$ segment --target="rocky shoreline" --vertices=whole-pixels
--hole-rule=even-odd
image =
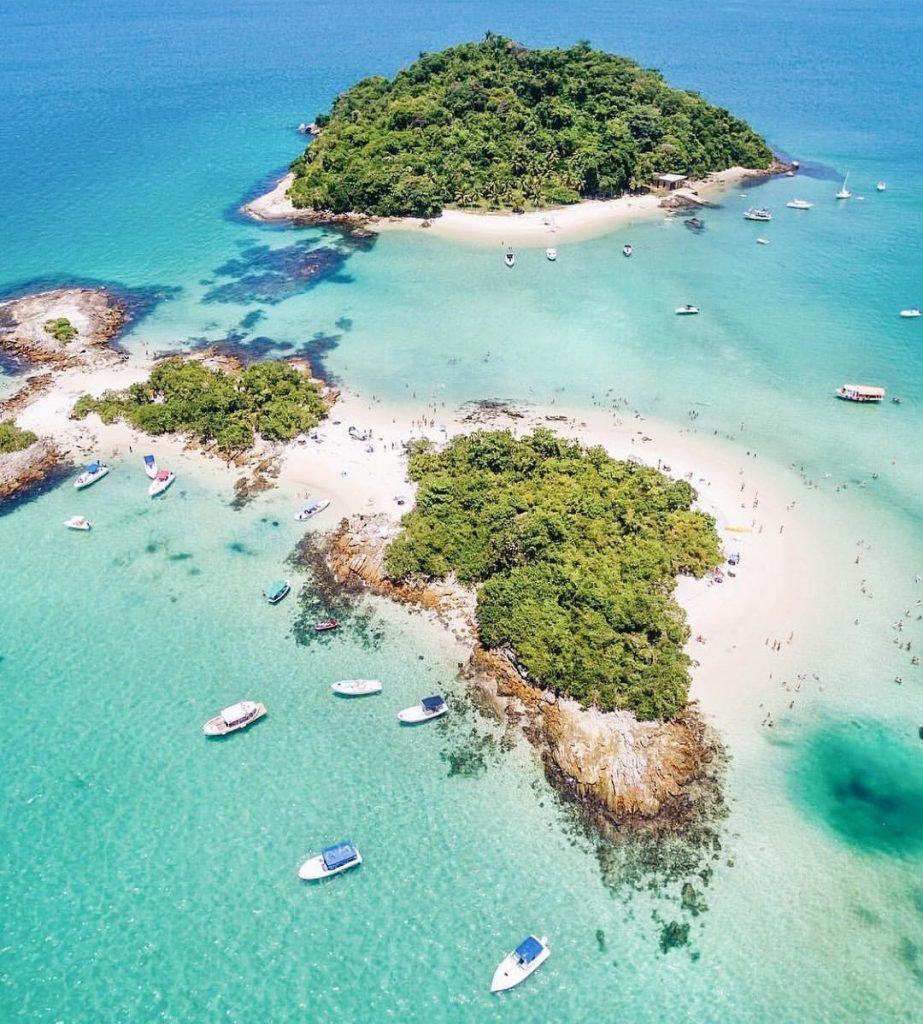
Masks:
[[[474,593],[450,580],[432,585],[396,583],[386,577],[383,566],[385,548],[400,528],[392,517],[359,515],[341,521],[336,529],[325,536],[311,535],[315,568],[320,560],[334,582],[357,593],[364,590],[431,611],[471,650],[471,658],[462,670],[481,708],[526,737],[540,752],[547,776],[564,798],[577,800],[606,827],[657,834],[678,832],[693,824],[701,808],[710,811],[714,806],[724,754],[719,739],[692,706],[677,720],[645,722],[626,711],[604,712],[538,687],[517,663],[514,651],[494,652],[481,649],[477,639]]]
[[[27,448],[17,452],[0,454],[0,507],[14,498],[22,498],[33,492],[42,485],[61,467],[64,455],[51,439],[40,438]]]

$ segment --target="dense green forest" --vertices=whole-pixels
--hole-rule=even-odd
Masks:
[[[0,421],[0,453],[10,453],[23,450],[31,445],[37,440],[37,436],[30,431],[24,430],[16,426],[12,419]]]
[[[747,124],[692,92],[671,89],[657,71],[644,69],[629,59],[594,50],[584,42],[567,49],[531,50],[490,32],[482,42],[464,44],[436,53],[426,53],[392,80],[377,76],[364,79],[336,98],[330,113],[316,117],[322,133],[292,165],[296,178],[288,194],[296,206],[340,213],[349,211],[390,215],[435,216],[447,204],[495,209],[577,202],[586,197],[609,197],[650,185],[655,172],[681,172],[695,177],[736,165],[765,169],[771,162],[771,149]]]
[[[714,519],[691,508],[696,493],[690,485],[631,462],[614,461],[600,446],[588,449],[541,429],[517,441],[508,432],[481,432],[457,438],[441,453],[420,442],[410,455],[409,476],[420,484],[414,509],[402,519],[402,531],[387,550],[386,569],[394,579],[441,578],[453,573],[465,584],[479,584],[477,612],[482,644],[491,649],[510,645],[531,676],[552,689],[606,709],[628,708],[644,719],[674,716],[687,703],[689,660],[682,648],[689,636],[684,614],[672,596],[677,573],[701,575],[720,561]]]
[[[151,434],[188,433],[204,443],[214,441],[222,450],[231,451],[251,448],[255,433],[268,440],[287,440],[319,423],[326,411],[318,385],[303,373],[285,363],[270,361],[255,363],[245,369],[230,371],[207,368],[201,361],[172,358],[157,365],[146,382],[138,383],[121,392],[106,391],[99,399],[84,394],[75,405],[73,414],[77,419],[95,411],[106,424],[122,417],[139,429]]]

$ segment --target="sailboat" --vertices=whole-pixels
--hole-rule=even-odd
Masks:
[[[851,198],[851,193],[848,191],[847,186],[849,172],[847,172],[840,190],[836,194],[836,199],[843,200]]]

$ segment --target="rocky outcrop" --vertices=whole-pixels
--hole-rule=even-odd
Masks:
[[[0,454],[0,505],[41,485],[58,467],[62,459],[61,451],[48,439],[39,439],[29,447],[17,452]]]
[[[376,233],[371,225],[378,221],[378,217],[347,213],[339,214],[332,211],[301,208],[295,206],[287,194],[295,179],[295,174],[289,173],[282,178],[272,190],[243,205],[240,212],[261,222],[324,226],[339,228],[351,237],[372,238]]]

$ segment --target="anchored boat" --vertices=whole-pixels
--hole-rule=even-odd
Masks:
[[[88,531],[93,527],[89,520],[82,516],[75,516],[65,521],[64,525],[69,529],[81,531]]]
[[[744,219],[752,221],[760,221],[764,222],[772,220],[772,215],[770,210],[766,208],[748,208],[744,214]]]
[[[867,402],[880,403],[887,393],[883,387],[851,384],[845,384],[836,390],[836,396],[844,400],[863,403]]]
[[[149,454],[142,457],[146,475],[152,480],[156,478],[158,470],[155,455]]]
[[[515,254],[512,250],[508,250],[505,254],[504,259],[505,262],[508,267],[513,267],[515,264]]]
[[[363,679],[352,679],[350,680],[341,680],[331,684],[331,690],[339,695],[349,697],[355,697],[369,695],[381,692],[382,688],[382,684],[379,680]]]
[[[277,580],[264,592],[267,602],[273,605],[279,603],[290,591],[290,584],[288,580]]]
[[[675,311],[676,315],[694,315],[699,313],[699,308],[689,304],[679,307]]]
[[[322,499],[323,500],[311,501],[295,514],[295,519],[299,521],[304,521],[309,519],[326,509],[330,505],[330,500]]]
[[[491,992],[505,991],[518,985],[533,973],[551,955],[547,937],[538,938],[534,935],[530,935],[506,956],[496,969],[491,984]]]
[[[153,498],[165,492],[172,484],[175,480],[176,476],[172,471],[161,470],[156,473],[148,489],[149,496]]]
[[[301,879],[309,881],[319,880],[342,872],[358,866],[362,863],[362,856],[351,840],[347,839],[322,850],[320,854],[308,858],[299,869],[298,874]]]
[[[266,706],[259,702],[245,700],[223,709],[221,713],[208,721],[203,726],[203,733],[207,736],[222,736],[249,726],[267,713]]]
[[[421,699],[419,704],[402,710],[398,714],[399,720],[404,724],[416,724],[433,719],[445,714],[449,710],[443,698],[440,694]]]
[[[106,476],[110,471],[109,467],[104,463],[98,462],[94,462],[86,466],[85,471],[78,476],[74,485],[77,490],[86,488]]]

